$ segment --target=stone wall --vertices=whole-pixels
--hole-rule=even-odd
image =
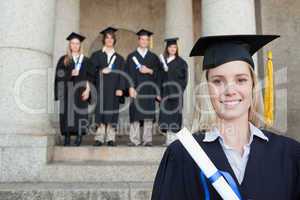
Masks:
[[[119,51],[125,58],[136,46],[136,38],[135,34],[139,29],[144,28],[155,32],[153,42],[154,46],[153,50],[157,53],[160,53],[163,49],[164,29],[165,9],[165,2],[160,0],[151,0],[153,1],[143,0],[138,1],[136,0],[85,0],[81,1],[80,18],[80,32],[88,37],[84,44],[84,48],[89,55],[94,49],[100,49],[101,43],[101,37],[99,37],[99,32],[108,26],[112,26],[121,29],[117,34],[118,43],[115,50]]]
[[[287,131],[289,136],[300,140],[300,136],[299,132],[300,126],[299,122],[300,120],[300,81],[299,77],[300,71],[299,65],[300,59],[300,42],[299,38],[300,34],[300,1],[296,0],[261,0],[256,2],[257,4],[258,14],[261,15],[261,20],[258,31],[264,34],[277,34],[281,35],[281,38],[271,44],[269,49],[273,50],[274,71],[276,71],[275,79],[276,83],[276,127],[274,127],[280,131],[285,132]],[[266,57],[266,48],[263,55],[265,63]]]

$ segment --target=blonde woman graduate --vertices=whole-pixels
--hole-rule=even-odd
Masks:
[[[203,173],[182,144],[182,138],[172,143],[166,150],[156,176],[151,200],[180,200],[211,199],[215,200],[222,199],[212,185],[220,176],[224,176],[239,200],[264,200],[268,199],[277,200],[300,200],[300,143],[294,140],[260,128],[258,121],[258,81],[254,69],[254,62],[251,55],[279,36],[273,35],[228,35],[226,36],[210,36],[200,38],[192,49],[191,56],[204,56],[202,78],[202,84],[200,90],[200,96],[197,100],[196,115],[196,121],[198,125],[198,131],[193,135],[197,145],[199,144],[219,171],[208,179]]]
[[[75,145],[80,147],[82,139],[82,135],[86,134],[88,129],[88,101],[90,94],[90,85],[91,77],[89,71],[90,67],[88,58],[82,54],[81,43],[84,41],[85,37],[77,33],[72,32],[67,38],[69,42],[67,53],[60,58],[57,64],[55,76],[55,84],[54,86],[55,100],[59,101],[59,105],[60,111],[59,115],[60,127],[61,134],[64,135],[64,145],[69,147],[71,135],[76,136]]]

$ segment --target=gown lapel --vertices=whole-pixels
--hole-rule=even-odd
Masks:
[[[226,156],[223,150],[221,145],[218,140],[216,140],[213,142],[205,143],[204,141],[203,145],[204,143],[205,153],[206,151],[208,155],[211,160],[214,164],[219,170],[228,172],[232,176],[238,186],[239,184],[232,169]]]
[[[145,63],[145,61],[148,55],[149,51],[149,49],[145,55],[145,57],[141,57],[143,56],[136,50],[137,58],[140,63],[140,64],[144,65]]]
[[[262,178],[264,174],[262,173],[264,172],[263,165],[263,161],[266,144],[266,142],[254,136],[250,151],[249,157],[246,168],[244,178],[241,185],[244,190],[248,191],[252,191],[251,194],[256,194],[263,190],[263,184],[265,184],[261,181],[265,179]],[[253,197],[247,197],[250,198],[255,198]]]

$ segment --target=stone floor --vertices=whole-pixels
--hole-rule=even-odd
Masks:
[[[3,200],[149,200],[151,197],[151,193],[152,183],[33,183],[25,183],[21,184],[19,183],[17,184],[0,184],[0,199]]]

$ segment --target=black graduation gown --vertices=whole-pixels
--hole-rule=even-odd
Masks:
[[[225,171],[229,172],[237,184],[243,200],[300,200],[300,144],[294,140],[265,131],[264,132],[270,140],[267,142],[255,136],[252,144],[243,182],[240,186],[236,179],[224,152],[218,140],[211,143],[202,142],[204,137],[203,134],[194,135],[195,138],[219,170]],[[179,141],[174,141],[167,149],[164,155],[157,173],[152,194],[152,200],[189,200],[204,199],[204,194],[202,185],[200,181],[200,170]],[[222,199],[209,182],[210,200]]]
[[[72,135],[77,135],[78,133],[85,134],[88,123],[88,101],[83,101],[81,98],[82,93],[86,88],[86,83],[90,80],[89,69],[89,62],[88,58],[84,57],[78,76],[72,76],[71,73],[75,66],[73,59],[71,60],[69,65],[67,66],[64,65],[64,55],[59,60],[57,64],[55,76],[55,82],[54,86],[55,100],[59,100],[60,115],[59,113],[60,129],[63,136],[68,132]]]
[[[159,94],[160,86],[159,81],[159,76],[161,68],[161,64],[159,58],[155,54],[148,50],[148,51],[144,58],[139,54],[137,50],[127,56],[126,69],[129,76],[132,82],[127,81],[128,87],[132,87],[136,89],[138,94],[136,99],[131,99],[130,110],[129,109],[130,117],[130,122],[141,121],[147,119],[151,119],[155,122],[155,99]],[[140,73],[138,69],[136,69],[136,65],[132,59],[134,55],[138,60],[141,65],[144,65],[153,70],[153,75],[148,74],[144,74]],[[140,95],[152,95],[150,96],[144,97]]]
[[[119,109],[119,105],[123,97],[119,97],[115,95],[116,90],[120,90],[124,91],[126,87],[125,84],[125,79],[123,74],[121,74],[124,70],[125,61],[122,56],[117,53],[114,54],[109,61],[106,53],[101,50],[94,52],[90,59],[92,65],[94,77],[94,81],[97,91],[97,100],[95,114],[95,123],[111,124],[115,125],[118,123]],[[101,73],[102,70],[108,66],[110,62],[114,55],[116,56],[115,62],[114,62],[112,71],[108,74]]]
[[[187,68],[187,63],[180,57],[176,57],[174,60],[167,64],[168,66],[168,72],[163,71],[162,74],[161,91],[161,95],[162,99],[160,105],[159,123],[160,127],[163,132],[168,131],[177,132],[181,129],[182,123],[183,94],[187,84],[188,75]]]

